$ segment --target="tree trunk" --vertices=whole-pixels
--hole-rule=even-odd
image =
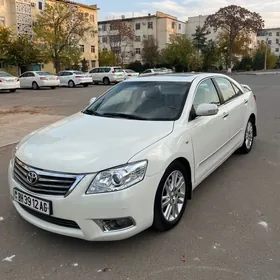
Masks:
[[[56,73],[60,72],[60,59],[57,57],[55,57],[53,63],[54,63],[54,67],[56,71]]]

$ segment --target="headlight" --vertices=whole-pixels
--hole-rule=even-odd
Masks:
[[[122,190],[130,187],[138,183],[144,179],[147,167],[148,162],[146,160],[138,162],[126,164],[126,165],[110,169],[98,173],[91,183],[86,193],[89,194],[95,194],[99,193],[112,192]]]

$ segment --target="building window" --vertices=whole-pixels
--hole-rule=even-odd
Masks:
[[[268,40],[268,44],[271,45],[272,43],[272,41],[270,40]]]
[[[110,30],[114,31],[117,30],[117,26],[113,24],[110,25]]]
[[[279,44],[279,39],[277,37],[276,42],[276,44]]]
[[[136,42],[140,42],[141,40],[141,36],[136,36],[135,39]]]
[[[279,52],[279,48],[277,48],[276,47],[275,52]]]
[[[178,25],[179,30],[181,30],[181,24]]]
[[[38,3],[38,8],[39,10],[43,10],[43,4],[40,0]]]
[[[84,52],[84,45],[80,45],[80,51],[83,52]]]
[[[269,36],[272,36],[272,32],[269,32]]]
[[[95,46],[93,44],[91,47],[91,53],[95,53]]]
[[[172,29],[176,28],[175,27],[175,22],[172,22]]]
[[[135,50],[136,54],[141,54],[141,49],[140,48],[136,48]]]
[[[94,22],[94,15],[90,15],[90,21],[93,22]]]
[[[0,17],[0,25],[6,26],[5,25],[5,17],[1,16]]]
[[[276,36],[280,36],[280,32],[276,32]]]
[[[140,23],[136,23],[135,28],[136,30],[140,30],[141,28],[141,24]]]
[[[153,22],[148,22],[148,29],[153,29]]]
[[[107,36],[103,36],[102,39],[102,43],[107,43]]]
[[[148,39],[149,41],[153,39],[153,35],[148,35]]]
[[[106,24],[105,24],[103,25],[102,26],[102,31],[106,31]]]

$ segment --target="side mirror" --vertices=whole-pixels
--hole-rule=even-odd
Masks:
[[[196,115],[199,116],[210,116],[215,115],[217,114],[219,110],[217,105],[215,104],[211,104],[203,103],[205,104],[201,104],[197,107],[196,111]]]
[[[92,97],[94,98],[91,98],[89,104],[91,105],[96,99],[96,97]]]

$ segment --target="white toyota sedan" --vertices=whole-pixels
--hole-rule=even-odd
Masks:
[[[257,113],[255,96],[251,90],[244,91],[244,87],[230,77],[220,74],[202,74],[176,75],[172,74],[129,79],[115,86],[95,100],[91,99],[91,104],[82,111],[46,127],[40,129],[24,137],[16,147],[9,165],[9,182],[11,199],[15,208],[23,218],[38,227],[55,233],[92,241],[118,240],[130,237],[152,226],[158,231],[166,231],[175,227],[182,218],[188,201],[192,198],[194,189],[219,166],[237,150],[246,154],[251,151],[257,131]]]
[[[92,84],[93,81],[91,75],[88,74],[81,71],[71,70],[66,70],[58,73],[57,75],[60,81],[60,86],[67,86],[71,88],[73,88],[79,85],[81,85],[85,87],[88,87],[88,85]]]
[[[19,78],[11,75],[11,74],[8,73],[3,71],[0,71],[0,91],[3,90],[9,90],[11,92],[16,92],[16,90],[20,88],[20,85]]]
[[[58,85],[59,87],[60,82],[57,76],[52,74],[48,72],[40,71],[27,71],[21,75],[19,79],[20,81],[20,87],[23,88],[34,88],[32,89],[37,90],[43,87],[50,87],[51,89],[55,89]]]

